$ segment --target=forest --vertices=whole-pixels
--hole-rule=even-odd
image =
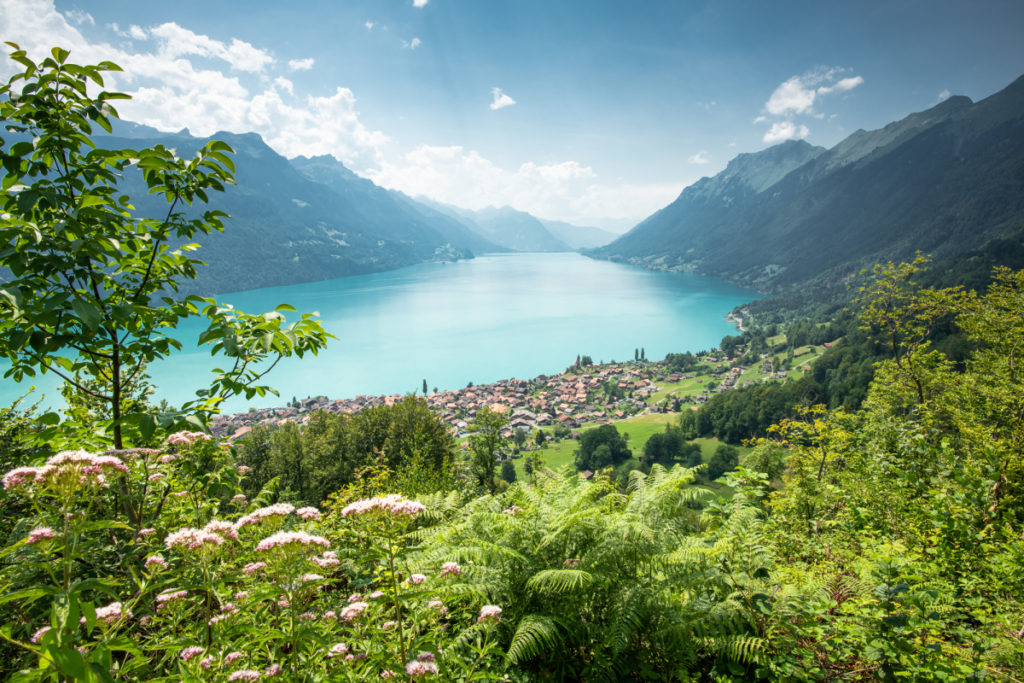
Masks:
[[[861,396],[834,401],[795,384],[762,414],[749,419],[726,405],[702,407],[695,421],[735,420],[735,435],[754,446],[716,492],[699,484],[706,465],[668,464],[652,446],[649,465],[620,484],[605,467],[623,456],[613,437],[598,445],[595,476],[538,468],[507,488],[494,482],[495,444],[484,428],[463,454],[422,403],[412,398],[390,409],[252,435],[245,445],[217,441],[204,426],[225,395],[264,393],[266,368],[277,357],[315,353],[331,340],[312,316],[288,310],[248,315],[175,290],[201,266],[186,250],[168,247],[172,237],[197,238],[218,228],[218,214],[196,209],[232,179],[230,148],[212,143],[188,160],[167,149],[102,150],[92,136],[93,126],[108,127],[118,93],[89,94],[116,65],[78,66],[59,48],[37,65],[15,47],[13,57],[24,69],[0,90],[0,112],[17,142],[4,141],[0,260],[11,274],[0,290],[0,345],[15,380],[45,370],[65,376],[70,408],[63,417],[18,404],[0,412],[3,540],[0,564],[0,670],[16,681],[185,681],[546,680],[744,681],[749,680],[1017,680],[1024,667],[1024,407],[1019,358],[1024,331],[1024,272],[996,266],[981,287],[925,286],[928,260],[876,266],[857,294],[853,326],[868,349],[871,378]],[[224,358],[223,368],[186,406],[152,406],[142,385],[146,364],[175,348],[174,325],[192,315],[209,320],[200,341]],[[128,173],[139,173],[152,194],[166,198],[168,213],[139,219],[118,187]],[[298,459],[274,460],[271,453],[301,453]],[[952,331],[964,343],[942,347]]]

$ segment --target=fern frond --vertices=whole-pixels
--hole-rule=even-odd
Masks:
[[[520,621],[515,633],[512,638],[507,654],[510,663],[519,664],[544,653],[551,651],[556,651],[561,647],[562,637],[553,618],[543,615],[531,614],[523,617]]]
[[[586,571],[575,569],[548,569],[536,573],[525,583],[528,589],[547,594],[556,594],[575,593],[589,588],[594,582],[594,576]]]

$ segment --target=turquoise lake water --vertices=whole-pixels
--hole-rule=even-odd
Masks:
[[[710,349],[736,328],[724,318],[733,307],[758,297],[756,293],[716,280],[688,274],[662,273],[587,258],[573,253],[487,255],[461,262],[424,264],[384,273],[221,295],[218,299],[246,312],[264,312],[285,301],[301,311],[318,311],[326,329],[337,337],[320,356],[282,361],[266,379],[281,394],[252,400],[234,399],[224,407],[230,412],[244,411],[248,406],[279,406],[292,398],[323,395],[333,398],[421,391],[423,378],[431,389],[455,389],[510,377],[527,378],[563,371],[580,354],[591,355],[594,361],[632,360],[635,348],[645,347],[647,359],[662,359],[667,353]],[[180,328],[183,351],[148,368],[157,390],[156,397],[178,404],[192,397],[217,364],[208,351],[196,347],[199,325]],[[52,374],[31,381],[46,394],[45,406],[61,403]],[[0,402],[5,406],[29,388],[25,385],[2,379]]]

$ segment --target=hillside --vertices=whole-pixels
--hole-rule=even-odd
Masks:
[[[975,104],[966,97],[952,97],[940,104],[875,131],[858,131],[828,150],[792,141],[734,159],[723,172],[686,188],[676,201],[648,218],[612,244],[590,251],[589,255],[663,269],[693,270],[778,294],[808,283],[825,286],[840,282],[874,262],[909,258],[918,250],[944,258],[981,247],[992,240],[1024,234],[1024,77],[1000,92]]]
[[[510,207],[489,207],[475,211],[441,203],[420,197],[417,201],[437,211],[457,219],[477,234],[509,250],[523,252],[552,252],[573,251],[569,244],[555,236],[541,220],[528,213],[515,210]]]
[[[476,253],[502,250],[455,220],[398,194],[381,188],[355,174],[330,157],[298,158],[290,161],[275,152],[256,134],[217,133],[209,138],[195,138],[185,131],[171,134],[130,123],[119,123],[112,136],[102,143],[114,147],[139,147],[163,144],[187,157],[210,139],[224,140],[235,149],[236,184],[212,199],[216,208],[230,214],[223,233],[204,238],[199,255],[210,267],[201,270],[194,287],[197,292],[216,293],[328,279],[397,268],[421,262],[470,258]],[[139,182],[127,182],[126,187],[143,216],[161,210],[161,199],[148,197]]]

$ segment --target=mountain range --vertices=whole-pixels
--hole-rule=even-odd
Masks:
[[[1024,240],[1024,76],[1000,92],[976,103],[964,96],[951,97],[932,108],[873,131],[859,130],[828,150],[802,141],[788,141],[756,153],[738,155],[722,172],[685,188],[677,199],[611,243],[583,253],[656,269],[695,271],[776,294],[813,286],[834,286],[874,263],[912,258],[917,250],[941,259],[981,248],[996,239]]]
[[[540,219],[506,207],[475,212],[413,199],[400,192],[384,189],[354,173],[329,155],[287,159],[270,148],[259,135],[219,132],[209,138],[194,137],[186,131],[167,133],[135,123],[116,121],[112,135],[102,142],[105,146],[138,148],[160,144],[175,149],[180,156],[190,156],[211,138],[227,142],[234,150],[235,184],[211,199],[213,207],[229,213],[224,232],[203,237],[198,257],[207,263],[189,289],[208,294],[321,280],[392,269],[424,262],[472,258],[476,254],[515,251],[569,251],[594,244],[598,230],[556,223],[553,228],[573,237],[564,241],[554,236]],[[166,208],[161,198],[148,195],[140,180],[127,178],[125,188],[141,215],[157,215]],[[609,241],[614,235],[606,234],[597,244]]]

